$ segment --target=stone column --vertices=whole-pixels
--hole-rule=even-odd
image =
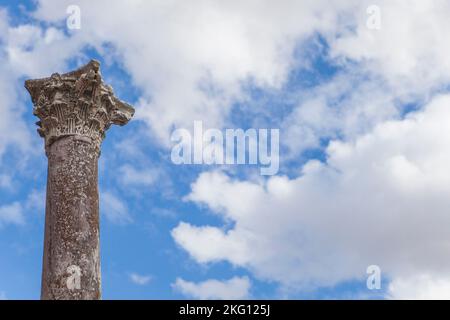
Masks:
[[[100,147],[106,131],[112,124],[125,125],[135,113],[133,108],[115,97],[111,87],[103,83],[99,69],[99,62],[92,60],[86,65],[75,71],[60,75],[56,73],[48,78],[25,81],[25,86],[31,96],[34,106],[33,113],[41,120],[37,122],[39,135],[45,139],[45,149],[48,162],[44,248],[41,299],[101,299],[101,280],[99,246],[99,205],[98,182],[98,158],[100,154]]]

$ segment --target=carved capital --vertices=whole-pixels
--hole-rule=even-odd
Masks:
[[[91,60],[88,64],[72,72],[62,74],[54,73],[52,77],[25,81],[25,87],[30,94],[34,105],[33,113],[41,120],[36,123],[40,127],[36,130],[45,140],[46,151],[54,141],[66,136],[77,136],[82,140],[94,143],[98,152],[106,131],[112,124],[123,125],[129,121],[134,113],[133,107],[115,97],[111,86],[104,84],[99,69],[100,65],[99,61]]]

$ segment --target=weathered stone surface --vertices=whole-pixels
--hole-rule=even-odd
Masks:
[[[34,106],[33,113],[41,120],[37,122],[39,134],[45,138],[46,150],[55,141],[61,137],[75,135],[90,138],[99,150],[106,131],[112,124],[124,125],[130,120],[134,113],[134,109],[129,105],[117,99],[114,95],[111,87],[103,83],[99,69],[99,62],[93,60],[85,66],[75,71],[61,75],[57,73],[48,78],[26,81],[25,86],[31,95]]]
[[[48,160],[48,174],[42,286],[41,299],[101,299],[101,282],[99,244],[98,158],[100,154],[100,147],[106,131],[112,124],[125,125],[134,114],[134,109],[129,105],[117,99],[114,95],[111,87],[104,84],[99,71],[99,63],[93,59],[89,64],[75,71],[60,75],[55,73],[49,78],[25,81],[25,86],[31,95],[34,106],[34,114],[40,118],[38,132],[45,140],[45,147]]]
[[[99,211],[97,177],[97,164],[98,156],[93,143],[84,140],[77,136],[69,136],[57,140],[50,146],[47,152],[48,158],[48,171],[46,217],[42,282],[42,289],[41,296],[45,299],[100,299],[100,288],[99,233]]]

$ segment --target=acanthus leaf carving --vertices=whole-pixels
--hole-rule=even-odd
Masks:
[[[25,81],[25,86],[31,95],[34,106],[33,113],[41,120],[37,123],[39,135],[45,138],[46,149],[55,141],[60,138],[73,135],[86,138],[94,143],[98,152],[106,131],[112,124],[123,125],[129,121],[134,113],[134,109],[128,104],[115,97],[111,86],[104,84],[99,69],[99,62],[91,60],[88,64],[72,72],[61,74],[55,73],[48,78]]]

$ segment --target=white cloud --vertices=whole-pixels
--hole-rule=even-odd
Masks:
[[[0,188],[11,189],[12,187],[12,181],[11,176],[10,176],[6,174],[0,174]]]
[[[134,283],[138,285],[144,285],[148,284],[152,277],[147,275],[141,275],[136,273],[132,273],[128,276],[130,276],[130,280]]]
[[[397,90],[397,96],[426,94],[430,89],[444,85],[450,81],[450,45],[447,39],[447,31],[450,27],[450,22],[447,18],[450,11],[450,3],[445,0],[426,1],[416,0],[402,0],[396,1],[382,0],[375,3],[381,10],[381,30],[372,30],[366,27],[367,14],[365,10],[371,4],[375,4],[371,1],[360,1],[355,7],[354,12],[361,13],[355,15],[354,28],[342,33],[340,37],[330,37],[329,41],[331,45],[333,56],[345,59],[352,59],[360,63],[359,67],[363,67],[372,74],[379,75]]]
[[[52,28],[45,30],[29,25],[11,28],[9,39],[10,64],[23,73],[36,74],[50,73],[63,67],[64,60],[80,51],[81,46],[88,44],[98,49],[107,61],[117,58],[143,93],[138,104],[137,118],[144,119],[154,129],[161,144],[169,144],[169,130],[174,126],[190,127],[195,119],[202,119],[207,126],[218,127],[227,122],[233,99],[246,99],[241,86],[249,79],[264,88],[278,88],[283,84],[294,65],[293,50],[303,41],[319,33],[324,36],[330,46],[330,56],[343,67],[343,75],[331,81],[331,85],[314,90],[307,101],[283,122],[287,127],[291,147],[298,150],[317,146],[322,136],[334,135],[353,136],[388,118],[397,116],[393,103],[396,98],[428,96],[430,88],[438,88],[449,81],[449,46],[445,40],[449,22],[446,17],[450,7],[445,1],[378,1],[382,14],[382,30],[371,30],[366,27],[368,1],[324,1],[309,2],[289,1],[270,3],[232,1],[222,2],[200,1],[193,4],[181,4],[177,2],[139,2],[101,1],[79,1],[82,17],[82,28],[67,37],[59,30]],[[64,21],[70,0],[57,2],[41,0],[34,16],[48,22]],[[299,46],[304,66],[308,66],[311,53],[303,46]],[[331,89],[337,90],[335,95],[324,101],[311,98],[326,93]],[[32,45],[33,50],[25,50],[24,45]],[[56,56],[43,62],[41,57]],[[102,48],[106,44],[115,50]],[[108,7],[108,14],[104,14],[104,7]],[[343,96],[350,96],[342,101],[338,100]],[[348,63],[349,59],[358,63]]]
[[[120,179],[123,185],[140,185],[149,186],[154,184],[158,180],[159,174],[158,170],[152,169],[147,169],[139,170],[129,165],[124,165],[119,168]]]
[[[9,17],[6,9],[2,8],[0,8],[0,40],[3,40],[7,30],[8,30],[9,24]]]
[[[7,300],[6,293],[4,291],[0,291],[0,300]]]
[[[448,220],[446,195],[449,191],[448,170],[448,97],[437,99],[421,111],[401,121],[388,121],[400,117],[394,102],[427,101],[435,91],[446,87],[450,80],[450,45],[447,39],[449,5],[447,1],[378,1],[382,14],[381,31],[366,29],[366,8],[371,3],[356,1],[283,1],[278,3],[253,1],[199,2],[186,4],[167,1],[156,2],[78,1],[82,11],[82,29],[67,35],[61,30],[30,25],[10,26],[4,10],[0,11],[0,38],[2,42],[0,76],[0,157],[9,146],[17,146],[23,151],[32,148],[30,132],[22,118],[24,91],[18,78],[45,76],[64,69],[67,58],[78,57],[84,45],[89,44],[97,48],[107,61],[120,61],[142,92],[137,115],[151,126],[162,144],[169,142],[168,133],[173,125],[188,127],[195,119],[203,119],[205,125],[219,127],[226,122],[234,99],[246,99],[241,86],[249,79],[263,88],[279,89],[294,65],[293,48],[319,31],[330,46],[330,55],[343,69],[338,76],[303,95],[298,107],[282,121],[287,143],[295,157],[304,148],[317,146],[324,135],[342,139],[329,144],[327,164],[310,161],[297,178],[273,177],[266,184],[233,180],[220,173],[203,173],[194,185],[189,200],[206,204],[223,217],[236,223],[231,230],[182,223],[171,234],[199,262],[226,260],[249,268],[259,277],[278,281],[286,285],[328,285],[346,279],[363,276],[367,265],[377,263],[395,279],[411,279],[411,274],[422,273],[445,278],[448,267]],[[125,204],[110,192],[102,194],[102,212],[112,221],[123,223],[131,220]],[[40,1],[36,17],[49,21],[64,20],[69,1],[47,1]],[[12,223],[21,222],[20,204],[14,203],[4,216]],[[151,172],[139,180],[132,169],[129,183],[151,183]],[[103,44],[111,44],[114,50],[102,48]]]
[[[23,213],[23,209],[20,203],[16,202],[13,203],[8,205],[6,205],[0,206],[0,227],[7,224],[11,224],[22,225],[25,223],[25,219]]]
[[[43,213],[45,212],[45,208],[46,192],[44,189],[40,190],[34,189],[28,194],[25,205],[26,210],[36,211],[38,213]]]
[[[382,13],[381,30],[369,30],[366,25],[368,17],[366,10],[372,1],[286,1],[271,3],[233,1],[221,2],[202,1],[186,4],[178,2],[130,2],[125,5],[119,1],[78,1],[82,15],[82,29],[72,33],[70,38],[52,36],[51,54],[65,43],[63,56],[77,52],[82,44],[89,44],[95,47],[109,60],[116,57],[131,76],[135,85],[143,91],[138,103],[137,117],[146,121],[156,133],[156,141],[164,145],[170,144],[169,132],[173,126],[190,128],[194,120],[202,119],[207,127],[220,127],[227,122],[233,100],[248,98],[242,90],[242,84],[249,80],[264,88],[277,89],[285,82],[288,74],[297,63],[312,68],[309,60],[313,55],[302,42],[320,33],[329,44],[332,62],[342,67],[342,71],[329,82],[302,93],[300,105],[282,121],[286,143],[294,157],[307,148],[320,146],[321,137],[352,139],[371,130],[376,124],[399,115],[395,104],[399,99],[408,102],[412,99],[427,98],[431,91],[446,85],[450,79],[449,44],[446,40],[449,23],[447,18],[450,7],[446,0],[428,1],[377,1]],[[46,21],[60,21],[66,19],[66,8],[72,1],[60,1],[56,6],[53,1],[41,0],[35,16]],[[20,31],[32,39],[42,37],[44,32],[30,28]],[[294,61],[293,51],[298,46],[302,62]],[[116,50],[101,49],[104,43]],[[107,5],[109,14],[103,13]]]
[[[125,224],[129,223],[133,221],[131,216],[125,203],[118,197],[112,193],[107,191],[105,191],[100,193],[100,201],[101,203],[100,208],[100,212],[111,222],[117,224]]]
[[[0,118],[0,161],[8,146],[14,146],[23,151],[29,150],[30,144],[30,131],[26,126],[21,116],[24,111],[17,95],[17,83],[13,82],[17,80],[16,75],[8,69],[8,65],[3,63],[0,66],[0,113],[3,115]],[[3,59],[3,55],[0,47],[0,59]]]
[[[245,299],[249,297],[249,291],[251,284],[248,277],[234,277],[230,279],[222,281],[212,279],[197,283],[186,281],[178,277],[176,281],[173,285],[173,287],[184,295],[198,299],[206,300],[207,299],[218,299],[223,300],[232,299],[230,300]]]
[[[339,138],[345,141],[353,140],[362,134],[369,132],[378,124],[389,119],[398,118],[402,110],[395,105],[396,99],[395,92],[378,79],[363,79],[368,77],[355,70],[353,73],[341,72],[329,80],[300,94],[300,102],[281,123],[282,137],[281,143],[287,147],[289,152],[283,155],[284,160],[298,157],[307,148],[321,148],[321,138]]]
[[[203,263],[225,260],[235,265],[246,267],[261,279],[274,280],[287,287],[299,288],[329,286],[345,280],[358,279],[365,281],[367,266],[375,264],[380,266],[384,274],[392,279],[405,278],[421,273],[430,274],[437,278],[449,276],[450,264],[448,245],[450,241],[450,217],[448,213],[450,186],[450,126],[450,94],[432,100],[423,110],[409,115],[403,120],[387,121],[376,126],[373,131],[351,142],[333,141],[327,149],[327,164],[311,160],[303,168],[299,177],[290,179],[278,175],[260,183],[234,180],[219,172],[202,173],[194,184],[188,199],[208,206],[227,221],[235,222],[228,231],[212,226],[196,226],[183,222],[172,231],[173,238],[197,261]]]
[[[8,147],[14,147],[14,151],[19,153],[22,158],[27,158],[34,154],[41,145],[32,143],[33,139],[39,139],[33,126],[29,126],[23,119],[24,113],[32,114],[32,109],[25,110],[25,101],[31,101],[23,85],[23,77],[31,78],[47,76],[57,70],[61,71],[65,70],[65,61],[70,57],[76,56],[80,43],[75,40],[68,41],[63,32],[54,28],[44,29],[36,25],[26,24],[12,26],[6,9],[0,8],[0,56],[1,63],[0,68],[0,111],[1,115],[0,120],[0,164],[3,156]]]
[[[450,278],[433,278],[433,276],[427,275],[417,275],[407,279],[401,278],[396,279],[389,285],[388,294],[390,299],[402,299],[439,300],[450,300]]]
[[[189,252],[198,262],[202,263],[218,261],[222,259],[226,259],[237,265],[245,265],[251,259],[248,254],[251,250],[248,246],[248,242],[245,236],[235,232],[233,230],[226,233],[219,228],[207,226],[197,227],[191,225],[187,223],[182,222],[172,231],[172,235],[179,245]]]
[[[215,1],[199,1],[194,4],[168,1],[141,2],[99,1],[79,1],[82,17],[82,28],[71,36],[78,42],[89,43],[99,49],[106,43],[114,46],[126,70],[130,73],[135,84],[142,89],[143,94],[138,105],[137,116],[149,123],[163,145],[169,143],[169,131],[173,125],[183,127],[191,126],[194,120],[201,119],[209,127],[221,127],[230,112],[233,100],[245,98],[240,86],[246,81],[251,80],[261,87],[278,88],[283,84],[294,62],[293,51],[296,45],[319,31],[335,30],[335,24],[341,8],[349,5],[344,2],[338,4],[327,1],[302,2],[296,1],[269,2]],[[46,21],[58,21],[66,18],[65,8],[71,1],[62,1],[56,5],[51,1],[41,0],[35,16]],[[108,7],[108,14],[104,13],[104,7]],[[103,52],[107,55],[112,52]]]

